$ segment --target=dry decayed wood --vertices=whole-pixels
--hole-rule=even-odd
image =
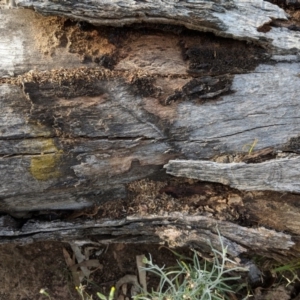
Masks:
[[[299,181],[300,173],[299,156],[293,157],[278,159],[256,164],[234,163],[229,163],[225,164],[207,161],[183,160],[172,160],[166,165],[167,173],[176,176],[197,179],[204,181],[216,182],[224,184],[240,190],[268,190],[300,193]]]
[[[119,1],[115,0],[63,2],[49,1],[16,0],[16,6],[33,8],[37,11],[48,15],[54,14],[86,21],[96,25],[121,26],[145,22],[145,23],[183,25],[190,29],[213,33],[219,36],[228,37],[249,41],[253,41],[271,47],[277,52],[294,54],[296,49],[299,45],[299,33],[280,28],[273,28],[270,32],[263,33],[258,30],[262,26],[269,23],[274,19],[280,19],[287,20],[287,14],[277,6],[262,0],[241,1],[237,0],[233,0],[224,2],[212,1],[197,1],[155,0],[150,2],[138,1]]]
[[[205,216],[176,214],[128,217],[122,220],[82,219],[62,221],[20,220],[7,216],[1,217],[0,243],[80,239],[95,240],[106,243],[117,242],[167,242],[173,246],[207,247],[210,242],[218,248],[217,224],[231,255],[235,256],[253,251],[269,256],[296,255],[299,250],[298,208],[296,204],[300,197],[289,192],[298,193],[299,115],[300,110],[298,98],[300,85],[299,32],[285,27],[274,27],[270,22],[278,19],[284,23],[288,17],[281,7],[262,1],[229,1],[223,3],[191,1],[125,1],[53,2],[16,0],[17,6],[34,8],[37,12],[65,17],[42,17],[23,9],[0,10],[0,60],[2,67],[0,71],[0,175],[0,211],[18,217],[28,217],[27,211],[39,216],[39,211],[81,209],[116,199],[131,199],[128,184],[144,178],[153,178],[168,181],[162,166],[167,165],[167,172],[173,175],[226,184],[235,188],[225,200],[217,197],[211,203],[225,202],[228,207],[233,205],[248,213],[247,222],[252,225],[257,222],[258,227],[248,228],[237,218],[231,221],[217,220],[219,205],[210,207],[211,215]],[[211,32],[224,39],[207,34],[191,32],[179,27],[155,25],[145,30],[137,27],[116,29],[91,27],[82,31],[74,21],[66,18],[89,21],[95,25],[121,26],[136,23],[157,23],[183,26],[205,32]],[[248,158],[255,164],[233,163],[235,155],[245,156],[249,151]],[[281,152],[294,152],[292,157],[276,158]],[[265,49],[227,38],[254,42]],[[271,27],[265,32],[259,29],[269,22]],[[281,192],[288,193],[281,206]],[[235,197],[241,199],[234,204]]]
[[[177,247],[184,246],[195,247],[209,252],[208,244],[221,251],[221,247],[218,234],[218,229],[223,238],[224,245],[228,247],[228,253],[233,256],[236,256],[254,251],[261,254],[266,253],[271,249],[279,254],[292,248],[295,244],[292,240],[290,235],[269,230],[261,227],[256,229],[245,228],[229,222],[223,221],[219,221],[203,216],[185,216],[179,213],[163,216],[150,216],[146,217],[134,216],[119,220],[95,220],[88,221],[48,222],[30,221],[26,223],[20,228],[17,222],[8,216],[1,217],[1,227],[0,231],[1,239],[1,243],[21,242],[25,243],[44,240],[62,240],[66,241],[78,238],[79,239],[85,238],[85,242],[118,243],[122,242],[127,243],[162,243],[167,242],[172,247]]]

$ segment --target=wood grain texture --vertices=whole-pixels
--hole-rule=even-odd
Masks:
[[[24,84],[25,94],[16,86],[1,85],[1,108],[3,113],[0,118],[2,142],[0,148],[1,157],[0,166],[2,177],[0,192],[2,200],[0,205],[2,211],[14,210],[18,211],[44,209],[73,209],[80,208],[93,204],[95,197],[104,200],[106,191],[110,190],[109,197],[124,184],[147,176],[158,171],[163,163],[167,162],[173,155],[167,152],[169,145],[160,138],[162,133],[154,124],[146,120],[147,116],[141,121],[143,111],[139,112],[140,116],[129,110],[126,103],[117,105],[117,101],[125,101],[126,93],[119,84],[118,93],[109,93],[114,97],[109,100],[108,93],[101,101],[101,91],[98,97],[89,97],[85,96],[74,98],[73,101],[55,97],[51,92],[58,91],[56,87],[47,86],[46,93],[29,90],[30,85]],[[119,197],[120,193],[116,192],[114,197]],[[100,86],[105,89],[105,82]]]
[[[81,79],[65,79],[62,84],[48,72],[30,72],[24,77],[22,87],[6,84],[0,86],[1,107],[0,128],[2,142],[0,146],[2,182],[1,191],[1,210],[6,212],[46,209],[79,209],[109,199],[112,195],[126,197],[124,184],[161,172],[162,166],[174,157],[184,156],[189,159],[210,159],[215,156],[245,152],[245,146],[258,139],[255,150],[271,147],[277,150],[299,152],[298,138],[299,128],[298,90],[300,86],[299,62],[283,62],[271,65],[261,64],[252,73],[246,74],[207,76],[196,79],[185,75],[181,78],[167,78],[163,75],[153,75],[161,69],[167,72],[171,64],[166,64],[163,68],[150,62],[158,58],[155,51],[148,58],[152,73],[143,72],[141,79],[131,81],[128,76],[144,57],[136,58],[135,64],[122,64],[128,57],[120,61],[116,66],[117,71],[106,71],[100,68],[92,73],[79,69],[75,76],[82,73]],[[83,80],[96,72],[104,75],[82,85]],[[170,42],[174,43],[174,36],[161,40],[161,49]],[[64,63],[56,53],[50,61]],[[34,66],[33,61],[22,67],[24,71]],[[139,45],[131,47],[132,55],[140,49]],[[44,82],[39,82],[38,75],[44,80],[43,76],[51,76]],[[20,15],[20,10],[13,10],[10,14]],[[145,40],[143,48],[154,40]],[[188,70],[188,66],[181,57],[183,66]],[[181,48],[171,50],[180,54]],[[291,191],[288,185],[285,191]],[[211,101],[211,94],[215,95]]]
[[[119,85],[118,92],[110,93],[113,99],[102,91],[98,97],[79,97],[69,100],[58,98],[50,93],[59,90],[48,85],[45,93],[37,90],[31,91],[33,85],[25,84],[25,95],[15,86],[1,85],[1,96],[2,114],[0,122],[3,142],[0,147],[1,159],[0,168],[3,175],[0,191],[2,199],[1,210],[7,210],[13,206],[18,210],[28,210],[29,206],[33,210],[43,207],[48,209],[77,208],[93,204],[87,198],[94,198],[108,189],[149,175],[156,171],[173,155],[165,152],[170,148],[168,144],[161,140],[162,132],[144,116],[141,122],[143,111],[136,115],[125,102],[127,92]],[[105,83],[101,83],[101,89],[105,88]],[[32,205],[32,201],[36,201],[38,206]],[[64,196],[67,202],[61,201]],[[117,101],[124,102],[118,105]],[[101,99],[103,93],[105,100]]]
[[[298,155],[297,157],[285,158],[267,161],[262,163],[251,164],[239,163],[219,163],[208,161],[182,160],[171,160],[165,167],[168,173],[174,176],[184,177],[198,179],[204,181],[215,182],[224,184],[240,190],[265,190],[300,193],[300,185],[299,181],[300,171],[300,158]]]
[[[97,239],[102,242],[142,242],[161,243],[166,241],[173,246],[203,247],[209,250],[209,240],[217,247],[218,237],[216,224],[225,239],[225,243],[233,256],[254,251],[271,256],[291,254],[297,256],[299,249],[298,208],[299,196],[288,193],[284,205],[280,205],[282,192],[299,192],[297,178],[300,147],[299,100],[300,78],[299,45],[294,42],[298,33],[284,28],[273,28],[267,33],[256,31],[258,27],[274,18],[286,17],[281,9],[265,2],[229,2],[221,4],[209,2],[127,2],[91,2],[83,6],[84,2],[64,2],[18,1],[19,5],[30,6],[46,14],[59,14],[65,17],[44,17],[25,9],[0,10],[0,30],[5,37],[0,43],[0,132],[0,211],[16,217],[3,216],[1,220],[0,243],[50,240]],[[130,185],[144,178],[158,180],[165,188],[152,191],[144,198],[136,198],[158,206],[157,199],[169,199],[174,191],[180,191],[169,202],[186,201],[185,206],[201,208],[202,216],[185,214],[138,216],[119,220],[87,219],[66,220],[42,221],[42,210],[50,215],[57,210],[76,210],[118,199],[125,199],[129,208],[136,192]],[[137,26],[116,28],[92,27],[86,31],[67,17],[118,26],[140,22],[159,22],[212,32],[228,39],[171,26],[152,25],[146,29]],[[196,179],[225,183],[239,189],[235,190],[217,184],[207,187],[201,182],[182,180],[181,185],[164,186],[175,179],[165,175],[163,164],[176,175],[191,176],[190,167],[194,160],[202,162],[202,173],[195,169]],[[215,163],[225,157],[246,156],[253,141],[257,141],[248,162],[254,159],[255,164],[246,163],[225,164]],[[294,156],[275,159],[279,152],[293,152]],[[266,48],[247,44],[237,39],[256,42]],[[180,164],[183,160],[188,164],[185,175]],[[263,163],[256,163],[262,153],[266,153]],[[239,178],[230,177],[232,165]],[[257,192],[267,189],[275,192]],[[65,12],[63,5],[70,5]]]
[[[0,77],[12,77],[37,68],[41,70],[50,70],[54,68],[59,68],[63,66],[67,68],[73,68],[82,65],[81,59],[78,55],[70,53],[63,48],[57,45],[56,52],[59,57],[59,60],[51,58],[51,55],[43,55],[43,50],[39,44],[38,40],[41,39],[40,35],[42,34],[47,35],[50,40],[48,51],[51,51],[51,42],[53,47],[56,43],[56,39],[51,34],[51,32],[43,32],[39,26],[43,21],[40,16],[29,10],[25,9],[16,10],[0,9],[0,33],[1,37],[0,46],[1,64],[0,73]],[[44,25],[49,27],[49,23]],[[87,62],[87,66],[92,65]]]
[[[294,151],[298,153],[297,143],[299,130],[299,112],[297,108],[299,104],[298,98],[300,85],[300,63],[279,63],[273,66],[267,65],[260,65],[253,73],[236,75],[231,86],[233,93],[222,97],[219,101],[207,102],[201,105],[194,103],[181,103],[177,109],[177,119],[172,128],[171,132],[176,144],[189,159],[211,158],[222,153],[240,153],[249,151],[249,147],[256,139],[255,151],[269,147],[279,150]]]
[[[288,251],[295,254],[292,249],[295,244],[292,240],[290,235],[284,233],[280,233],[261,227],[255,229],[247,228],[225,221],[218,221],[202,216],[185,216],[178,213],[173,215],[171,213],[167,218],[155,215],[146,217],[134,216],[119,220],[109,220],[71,221],[67,222],[59,221],[53,222],[29,221],[20,228],[16,222],[11,218],[7,216],[0,218],[0,243],[20,242],[25,243],[34,241],[49,240],[62,241],[79,240],[83,239],[96,241],[102,243],[113,243],[117,242],[134,243],[162,243],[167,241],[171,247],[186,246],[199,249],[203,252],[210,252],[210,245],[217,249],[221,250],[217,229],[223,237],[224,245],[228,247],[228,254],[234,257],[254,250],[258,253],[269,253],[267,257],[272,257],[275,251],[278,253]],[[272,252],[268,251],[272,248]]]
[[[243,197],[243,206],[248,215],[248,220],[251,220],[252,224],[259,225],[257,224],[262,224],[268,228],[272,228],[282,232],[285,231],[292,233],[294,236],[298,236],[300,233],[300,227],[299,216],[300,212],[299,205],[299,195],[295,194],[284,193],[268,192],[246,192]]]
[[[163,1],[157,0],[149,2],[137,1],[119,1],[115,0],[87,1],[72,1],[68,2],[58,1],[16,0],[17,6],[23,7],[32,8],[41,13],[49,15],[59,15],[80,20],[84,20],[96,25],[122,26],[137,23],[149,23],[162,24],[183,25],[190,29],[213,33],[219,36],[245,40],[256,42],[271,48],[276,52],[286,53],[291,53],[299,50],[299,33],[283,28],[272,28],[272,30],[264,33],[257,30],[264,25],[269,23],[274,19],[280,19],[287,20],[287,15],[281,8],[268,2],[260,0],[243,1],[233,0],[220,3],[216,1],[179,1],[171,0]]]
[[[123,35],[100,28],[85,32],[81,31],[76,24],[64,19],[53,17],[44,18],[28,10],[0,10],[2,33],[9,28],[16,29],[9,32],[9,38],[21,43],[0,43],[3,65],[0,71],[3,82],[0,86],[0,140],[0,165],[2,177],[0,210],[6,212],[35,211],[45,209],[78,209],[111,199],[126,197],[126,184],[135,180],[162,173],[162,166],[170,159],[181,155],[181,149],[174,146],[172,132],[178,112],[178,103],[196,101],[198,94],[203,99],[211,99],[213,93],[218,96],[229,90],[232,77],[222,74],[229,71],[240,72],[253,69],[267,55],[259,49],[247,46],[252,60],[238,68],[244,59],[235,59],[240,50],[245,51],[246,44],[235,42],[228,53],[226,42],[208,39],[204,36],[179,36],[167,33],[146,34],[132,31],[123,42]],[[218,45],[219,52],[230,54],[228,59],[235,58],[229,65],[219,69],[223,59],[211,59],[210,74],[217,74],[216,78],[209,76],[197,81],[189,74],[189,70],[195,71],[202,63],[197,54],[201,49],[195,48],[195,44],[205,45],[204,49],[210,57],[213,45]],[[115,71],[100,66],[96,59],[108,56],[116,56]],[[115,38],[120,39],[124,47],[115,55]],[[176,92],[181,93],[177,103],[168,102]],[[94,61],[86,62],[81,58],[86,55],[93,55]],[[187,51],[190,63],[183,57],[182,51]],[[97,55],[90,53],[89,47],[98,50]],[[182,47],[179,42],[182,38],[186,39]],[[142,55],[147,48],[152,50]],[[170,59],[165,62],[166,53]],[[169,74],[177,75],[169,78]]]

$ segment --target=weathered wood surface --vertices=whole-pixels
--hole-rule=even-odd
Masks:
[[[16,5],[20,7],[32,8],[41,13],[49,15],[59,15],[80,20],[84,20],[96,25],[122,26],[137,23],[148,23],[161,24],[182,25],[190,29],[207,32],[211,32],[219,36],[227,37],[260,43],[275,50],[275,52],[290,53],[294,54],[299,46],[299,32],[290,30],[286,28],[273,28],[269,31],[264,33],[259,30],[262,26],[270,24],[273,19],[287,20],[287,14],[278,6],[262,0],[253,0],[249,1],[235,0],[221,2],[217,1],[197,1],[155,0],[147,2],[143,1],[119,1],[115,0],[87,1],[83,0],[79,1],[60,2],[56,1],[16,0]]]
[[[47,239],[65,240],[91,238],[103,242],[174,242],[168,238],[173,234],[177,236],[174,245],[202,247],[217,241],[216,224],[224,237],[232,255],[248,253],[251,249],[267,255],[295,255],[300,251],[299,200],[299,186],[297,181],[299,154],[299,93],[300,87],[299,32],[283,27],[273,27],[266,33],[256,30],[273,19],[287,18],[282,9],[266,2],[232,2],[228,3],[198,2],[129,2],[121,10],[116,8],[122,2],[89,2],[90,7],[82,2],[72,3],[31,1],[16,1],[18,6],[28,6],[46,14],[56,14],[100,24],[119,26],[140,22],[182,25],[191,28],[241,40],[255,41],[266,49],[238,41],[215,37],[209,34],[186,31],[182,27],[156,26],[145,29],[92,27],[82,31],[74,21],[58,17],[43,17],[25,9],[0,10],[0,64],[0,176],[0,211],[18,217],[33,217],[32,221],[16,220],[7,216],[2,218],[1,242],[24,242]],[[181,201],[186,190],[194,189],[189,203],[203,208],[204,215],[142,216],[128,217],[119,221],[112,220],[38,221],[40,211],[80,209],[119,198],[131,201],[133,192],[127,185],[144,178],[151,178],[163,182],[168,198],[177,187],[175,183],[170,189],[163,165],[179,165],[183,158],[189,166],[195,159],[206,166],[197,179],[227,184],[240,190],[227,189],[226,195],[216,193],[220,187],[211,185],[208,192],[201,182],[195,187],[188,181],[183,182],[184,187],[171,202]],[[224,172],[228,179],[215,176],[215,166],[228,169],[237,158],[248,163],[234,163],[240,168],[238,181],[234,181],[228,171]],[[155,202],[161,191],[147,196],[145,202]],[[173,175],[191,177],[189,172],[179,169]],[[281,152],[294,152],[291,158],[279,158]],[[247,155],[255,140],[255,148]],[[66,12],[64,5],[71,5]],[[225,23],[237,19],[237,23]]]
[[[240,190],[249,190],[262,191],[267,190],[283,192],[289,192],[300,193],[300,158],[298,156],[266,161],[267,162],[252,164],[240,163],[219,163],[208,161],[184,160],[172,160],[164,167],[167,169],[167,173],[176,176],[197,179],[204,181],[215,182],[224,184]]]
[[[292,249],[295,244],[292,240],[290,235],[284,233],[280,233],[261,227],[254,229],[242,227],[232,223],[224,221],[219,221],[203,216],[185,216],[179,213],[162,216],[150,216],[146,217],[134,216],[119,220],[76,221],[61,222],[63,221],[50,222],[30,221],[26,223],[20,228],[19,224],[9,216],[0,217],[0,234],[1,238],[0,243],[5,243],[18,242],[25,243],[44,240],[60,240],[65,241],[84,238],[86,243],[90,242],[111,243],[162,243],[167,242],[172,247],[180,247],[185,246],[202,249],[203,252],[210,250],[209,246],[213,246],[216,249],[220,249],[218,230],[222,236],[224,244],[228,249],[228,254],[232,256],[236,256],[249,253],[256,251],[261,254],[267,253],[272,249],[268,256],[271,257],[274,253],[278,253],[290,250],[290,254],[297,253]]]
[[[52,27],[47,21],[44,28],[42,25],[43,21],[41,17],[29,10],[22,9],[18,10],[4,9],[0,9],[0,33],[1,37],[0,44],[1,66],[0,71],[0,77],[12,77],[34,69],[45,70],[58,69],[62,67],[67,68],[75,68],[83,65],[82,60],[78,55],[65,51],[65,47],[62,47],[63,41],[54,35],[58,25],[52,24]],[[51,48],[56,48],[56,53],[59,58],[51,59]],[[45,43],[43,43],[43,36],[46,38]],[[87,63],[85,64],[88,68],[91,64]],[[47,51],[49,55],[44,55]],[[94,67],[97,64],[92,64]],[[47,26],[49,30],[47,33]]]

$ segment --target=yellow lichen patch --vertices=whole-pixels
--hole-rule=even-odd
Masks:
[[[62,153],[56,147],[52,139],[46,139],[43,143],[40,155],[31,158],[30,172],[35,179],[45,181],[51,179],[60,177],[61,173],[59,167],[61,159]],[[54,154],[53,152],[54,149]]]
[[[60,160],[61,155],[59,154],[47,154],[36,157],[35,157],[31,159],[31,163],[30,170],[32,175],[38,180],[43,180],[43,181],[55,178],[60,177],[61,174],[57,167],[58,167],[58,163]]]
[[[50,139],[41,140],[41,146],[42,154],[46,154],[50,152],[51,153],[61,152],[61,150],[58,150],[53,141],[53,139],[49,138]]]

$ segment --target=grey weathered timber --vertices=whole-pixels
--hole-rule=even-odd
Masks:
[[[0,86],[1,109],[3,113],[0,119],[0,126],[3,140],[0,146],[1,159],[0,168],[2,174],[0,192],[2,199],[0,207],[2,211],[21,211],[47,209],[77,209],[87,206],[92,206],[96,197],[103,200],[110,197],[124,197],[122,190],[122,185],[147,176],[155,172],[174,155],[168,151],[171,147],[162,139],[163,134],[156,126],[147,120],[146,114],[142,122],[144,112],[131,110],[126,102],[126,91],[119,84],[117,92],[110,94],[114,97],[101,100],[102,96],[77,98],[71,101],[60,99],[55,100],[48,94],[44,108],[40,105],[36,106],[33,102],[42,100],[42,95],[36,95],[31,103],[16,87],[7,85]],[[67,137],[59,137],[62,124],[64,122],[64,133]],[[43,122],[50,122],[48,126],[44,126]],[[98,82],[104,88],[106,84]],[[55,112],[56,116],[51,113],[53,108]],[[124,102],[118,105],[118,101]]]
[[[215,248],[221,250],[220,242],[218,232],[222,235],[224,246],[228,247],[228,254],[232,256],[249,253],[249,251],[257,251],[257,253],[268,253],[269,249],[278,253],[290,250],[291,255],[293,252],[292,248],[295,244],[292,240],[289,234],[281,233],[261,227],[255,229],[247,228],[225,221],[219,221],[203,216],[185,216],[179,213],[163,216],[157,216],[153,215],[148,217],[134,216],[119,220],[91,220],[83,222],[81,221],[58,221],[54,222],[30,221],[26,223],[20,228],[9,216],[0,217],[0,243],[5,243],[18,242],[25,243],[44,240],[58,240],[65,241],[84,238],[87,244],[90,238],[90,242],[109,243],[121,242],[130,243],[161,243],[168,242],[170,246],[174,247],[185,246],[201,249],[203,252],[210,251],[210,246]],[[271,257],[272,253],[267,255]]]
[[[205,181],[221,183],[240,190],[247,190],[262,191],[267,190],[283,192],[289,192],[300,193],[300,183],[299,179],[300,175],[300,158],[299,156],[293,157],[271,160],[265,162],[253,164],[239,163],[220,163],[208,161],[186,160],[172,160],[164,167],[167,169],[167,173],[174,176],[191,178]]]
[[[197,1],[155,0],[146,2],[142,1],[130,1],[104,0],[64,2],[35,0],[16,0],[16,5],[20,7],[32,8],[41,13],[48,15],[59,15],[80,20],[84,20],[96,25],[122,26],[137,23],[145,23],[183,25],[190,29],[207,32],[211,32],[219,36],[228,37],[254,42],[273,48],[275,52],[288,53],[294,53],[299,46],[299,40],[300,34],[295,31],[291,31],[286,28],[275,28],[265,33],[259,32],[259,28],[266,24],[268,24],[274,19],[287,20],[287,14],[277,6],[262,0],[253,0],[249,1],[237,0],[233,0],[221,2],[217,1]]]
[[[38,45],[36,41],[39,37],[36,35],[39,27],[37,22],[41,21],[40,17],[29,10],[21,9],[20,10],[0,9],[0,33],[1,37],[0,44],[1,66],[0,71],[0,77],[9,77],[19,75],[34,69],[44,70],[59,69],[60,67],[71,68],[82,66],[81,60],[79,56],[65,51],[63,48],[58,48],[56,52],[60,59],[52,59],[42,54],[41,49],[38,49]],[[55,45],[55,39],[50,42]],[[96,64],[86,64],[86,66],[95,65]],[[51,45],[49,42],[49,48]]]
[[[201,105],[194,103],[179,103],[177,110],[177,118],[170,130],[176,144],[188,158],[197,159],[202,158],[209,159],[216,155],[247,152],[256,139],[255,150],[272,147],[276,150],[294,151],[298,153],[297,139],[299,134],[299,110],[295,107],[299,106],[300,68],[300,63],[279,63],[274,66],[266,65],[261,65],[250,74],[235,75],[231,87],[233,93],[222,97],[221,101],[207,102]]]
[[[0,97],[0,212],[7,215],[1,217],[0,243],[51,240],[95,240],[102,243],[119,242],[167,242],[173,246],[185,246],[209,249],[210,242],[217,247],[218,236],[216,226],[222,235],[231,255],[247,254],[252,251],[272,257],[298,255],[300,250],[298,165],[300,148],[300,111],[299,92],[300,88],[299,31],[288,29],[286,13],[280,8],[264,1],[229,1],[223,3],[186,1],[119,2],[115,1],[64,2],[60,1],[25,1],[15,1],[20,9],[0,9]],[[101,218],[101,207],[115,200],[119,200],[117,209],[109,215],[123,217],[119,220]],[[165,213],[160,210],[168,209],[175,203],[181,212]],[[84,20],[96,25],[118,26],[118,28],[89,26],[76,20]],[[96,213],[87,213],[82,210],[96,205]],[[181,179],[166,175],[164,164],[170,174],[186,177]],[[274,20],[283,22],[281,28],[271,25]],[[20,7],[29,7],[48,17]],[[271,26],[266,32],[260,30],[263,25]],[[154,214],[146,212],[158,206]],[[70,210],[79,210],[77,215],[72,215]],[[192,172],[191,166],[202,165]],[[199,31],[188,31],[181,26]]]

